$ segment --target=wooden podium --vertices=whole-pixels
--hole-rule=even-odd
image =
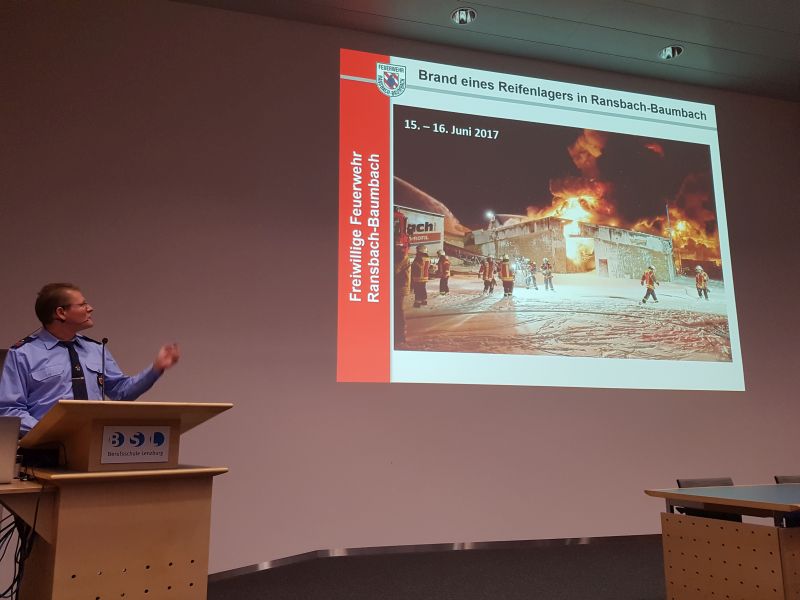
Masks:
[[[37,536],[25,567],[20,596],[26,600],[124,600],[145,599],[206,600],[212,477],[227,472],[227,468],[183,466],[178,463],[179,435],[233,406],[228,404],[74,401],[61,400],[20,442],[20,447],[29,448],[51,445],[59,448],[66,469],[32,469],[34,476],[40,485],[17,481],[4,491],[0,485],[0,502],[34,528]]]

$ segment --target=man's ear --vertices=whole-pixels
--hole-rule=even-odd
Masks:
[[[62,307],[57,307],[55,311],[55,317],[57,321],[63,322],[66,320],[65,315],[65,309]]]

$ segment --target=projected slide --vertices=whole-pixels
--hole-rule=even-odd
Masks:
[[[444,383],[717,390],[744,390],[714,107],[691,102],[347,50],[341,50],[340,125],[338,381]]]

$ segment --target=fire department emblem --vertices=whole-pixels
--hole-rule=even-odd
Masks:
[[[401,95],[406,90],[406,67],[382,63],[377,63],[377,69],[376,82],[380,91],[387,96],[394,97]]]

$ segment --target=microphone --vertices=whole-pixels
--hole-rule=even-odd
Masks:
[[[101,396],[101,400],[105,400],[105,354],[106,346],[108,342],[108,338],[104,337],[101,341],[102,342],[101,375],[100,386]]]

